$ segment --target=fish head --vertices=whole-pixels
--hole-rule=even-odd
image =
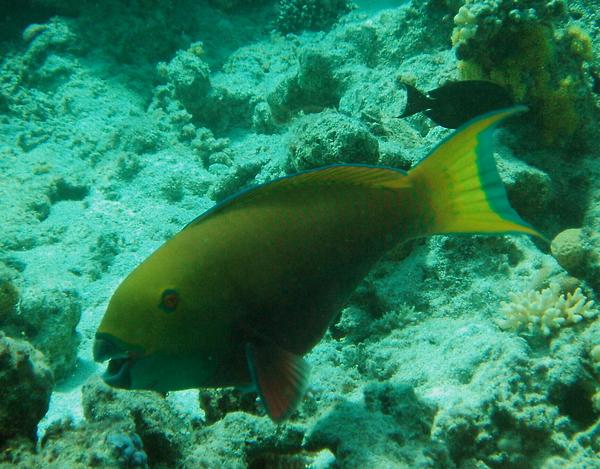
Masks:
[[[200,326],[196,318],[202,317],[202,304],[192,286],[198,282],[190,282],[185,273],[190,271],[183,265],[171,262],[170,256],[161,256],[158,251],[139,266],[118,286],[109,302],[107,309],[96,333],[93,349],[94,359],[98,362],[109,361],[103,380],[114,387],[129,389],[147,389],[161,391],[191,388],[200,385],[211,370],[210,355],[199,353],[198,346],[202,347],[202,334],[197,332]]]

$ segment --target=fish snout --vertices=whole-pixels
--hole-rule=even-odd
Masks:
[[[103,362],[109,359],[116,358],[123,358],[127,357],[127,353],[114,337],[108,334],[102,333],[96,333],[95,340],[93,346],[93,356],[95,361],[99,362]]]
[[[93,356],[95,361],[100,362],[109,361],[106,370],[102,376],[103,380],[108,384],[118,388],[129,389],[131,386],[131,369],[137,360],[143,353],[143,348],[138,346],[132,346],[107,333],[97,332],[93,346]]]

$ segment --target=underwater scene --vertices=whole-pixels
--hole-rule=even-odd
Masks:
[[[600,468],[600,6],[596,0],[0,0],[0,468],[248,468],[252,469],[535,468]]]

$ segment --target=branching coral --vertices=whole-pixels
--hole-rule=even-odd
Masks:
[[[542,334],[548,336],[561,327],[578,323],[583,320],[595,317],[598,312],[593,308],[594,302],[587,299],[578,287],[573,293],[561,294],[559,284],[551,284],[549,288],[539,291],[531,291],[519,294],[509,293],[510,302],[502,302],[500,310],[507,316],[497,322],[502,329],[508,329],[518,331],[525,331],[532,335]]]

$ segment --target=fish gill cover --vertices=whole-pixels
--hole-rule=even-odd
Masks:
[[[595,1],[433,0],[402,2],[179,0],[173,2],[123,1],[26,0],[0,3],[0,205],[0,467],[493,467],[597,467],[600,456],[600,323],[595,302],[600,288],[600,158],[598,121],[600,116],[599,14]],[[308,388],[297,410],[283,424],[272,423],[254,392],[232,388],[208,388],[164,394],[111,388],[99,378],[103,368],[93,362],[91,344],[110,297],[121,281],[153,251],[208,208],[239,191],[295,172],[332,163],[366,163],[408,170],[451,133],[421,114],[398,120],[406,104],[405,83],[427,92],[459,80],[487,80],[508,90],[516,103],[528,105],[530,112],[497,130],[492,150],[511,205],[521,217],[553,241],[550,245],[521,236],[439,236],[407,242],[388,252],[359,285],[321,342],[304,358],[312,368]]]

